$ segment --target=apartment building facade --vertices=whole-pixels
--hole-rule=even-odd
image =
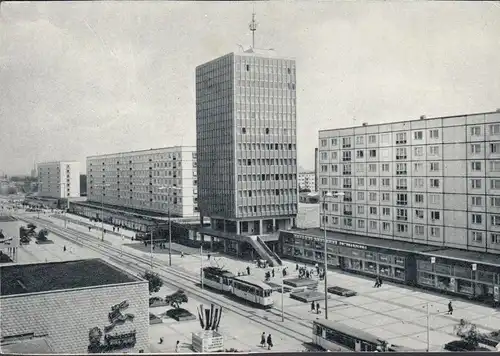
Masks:
[[[500,112],[433,118],[379,125],[367,125],[351,128],[319,131],[319,188],[322,199],[322,224],[328,230],[381,238],[415,242],[424,244],[500,254]],[[326,192],[343,192],[343,196],[324,197]]]
[[[80,197],[80,163],[75,161],[56,161],[52,162],[46,162],[37,164],[39,191],[39,196],[54,198],[71,198]]]
[[[302,172],[298,174],[298,185],[300,189],[307,189],[311,191],[311,192],[315,192],[316,184],[316,179],[315,172]]]
[[[197,193],[197,185],[196,148],[187,146],[170,147],[118,153],[87,157],[87,195],[89,201],[126,208],[167,214],[170,210],[171,216],[186,217],[198,216]]]
[[[264,235],[293,226],[298,207],[297,184],[296,107],[296,60],[274,56],[271,52],[253,49],[237,54],[231,53],[196,67],[196,116],[200,215],[211,218],[212,229],[238,235]]]

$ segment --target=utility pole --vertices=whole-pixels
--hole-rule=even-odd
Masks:
[[[427,350],[425,351],[429,352],[430,350],[430,315],[429,306],[429,302],[427,302],[426,305],[426,314],[427,319],[426,324],[427,328],[426,326],[427,346]]]
[[[281,291],[281,312],[282,322],[284,322],[284,277],[283,272],[282,270],[282,274]]]
[[[173,265],[172,264],[172,253],[171,255],[172,249],[172,241],[171,236],[172,238],[171,227],[171,221],[170,206],[168,210],[169,226],[169,266]]]
[[[203,278],[204,274],[203,269],[203,241],[200,247],[200,267],[201,265],[200,272],[201,284],[201,288],[204,289],[204,285]]]

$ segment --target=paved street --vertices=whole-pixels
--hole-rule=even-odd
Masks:
[[[431,350],[439,351],[446,342],[457,339],[452,328],[463,318],[475,323],[481,331],[500,330],[500,311],[491,308],[460,300],[453,301],[455,311],[453,316],[445,315],[449,299],[443,296],[413,289],[403,286],[386,283],[380,288],[373,288],[373,280],[363,277],[330,270],[329,275],[329,284],[351,289],[359,294],[354,297],[346,298],[332,295],[329,304],[329,318],[353,327],[364,330],[386,339],[391,343],[401,345],[418,350],[426,350],[426,302],[430,305],[430,340]],[[255,351],[261,349],[256,345],[252,345],[251,340],[257,340],[261,332],[259,326],[230,313],[226,313],[223,319],[228,323],[220,329],[226,331],[229,339],[240,346],[226,346]],[[258,276],[263,280],[266,270],[257,268],[250,263],[219,255],[213,256],[209,262],[205,254],[202,260],[205,266],[211,265],[223,267],[235,273],[244,272],[247,266],[251,266],[251,273]],[[154,342],[162,335],[176,335],[182,343],[190,338],[189,332],[184,331],[184,326],[166,324],[152,325],[152,347],[160,351],[167,352],[175,346],[168,343],[161,345]],[[52,234],[50,238],[57,242],[53,245],[31,245],[24,249],[41,258],[56,259],[72,258],[72,253],[64,253],[61,247],[65,242]],[[173,266],[198,276],[201,263],[199,253],[182,257],[177,253],[173,253],[172,258]],[[293,300],[286,294],[284,300],[285,311],[300,316],[304,321],[317,319],[318,315],[311,313],[309,304]],[[108,235],[106,241],[115,245],[124,244],[123,249],[149,257],[149,248],[143,252],[131,245],[131,240],[123,240],[119,237]],[[78,256],[95,257],[90,253],[70,244],[66,243]],[[97,243],[100,239],[100,232],[94,230],[89,233],[87,228],[71,226],[95,237]],[[168,263],[168,250],[162,250],[161,253],[155,253],[154,258]],[[243,322],[248,326],[247,333],[240,336],[238,326]],[[295,275],[295,263],[285,262],[289,272]],[[275,306],[281,308],[281,293],[275,293]],[[279,269],[273,283],[281,283]],[[288,347],[281,350],[299,350],[301,346]],[[283,344],[293,345],[293,341],[282,339]],[[51,218],[60,226],[65,225],[63,221]],[[193,301],[193,307],[188,308],[193,311],[199,302]],[[276,351],[282,347],[276,338]],[[322,282],[318,291],[324,291]],[[325,302],[320,302],[322,310]],[[192,327],[185,326],[189,331]]]

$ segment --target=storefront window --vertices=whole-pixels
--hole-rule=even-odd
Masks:
[[[324,249],[324,243],[316,242],[315,243],[315,249]]]
[[[387,263],[391,263],[392,262],[392,258],[391,258],[392,256],[384,254],[379,254],[379,261]]]
[[[293,247],[291,246],[285,245],[284,248],[284,254],[286,255],[293,256]]]
[[[327,249],[329,253],[331,253],[338,254],[339,252],[339,248],[337,247],[332,247],[328,246]]]
[[[365,261],[364,262],[364,270],[368,272],[375,273],[377,273],[377,266],[375,262]]]
[[[304,249],[304,257],[311,259],[313,259],[314,253],[312,250]]]
[[[451,277],[439,276],[435,276],[437,277],[437,281],[436,286],[440,289],[452,291],[454,290],[454,283],[451,283],[452,281]]]
[[[387,265],[384,265],[380,264],[379,267],[379,274],[381,275],[388,276],[392,276],[392,270],[391,266]]]
[[[324,253],[322,252],[315,251],[314,256],[316,261],[320,261],[324,260]]]
[[[457,282],[457,291],[460,293],[469,294],[473,294],[473,291],[472,282],[464,280],[458,279]]]
[[[492,272],[481,271],[477,271],[477,280],[488,283],[494,283],[494,273]]]
[[[295,248],[294,251],[294,256],[298,257],[302,257],[303,255],[302,249],[298,248]]]
[[[287,243],[292,244],[292,246],[295,242],[295,238],[292,236],[287,236],[286,238],[285,236],[284,242]]]
[[[434,286],[434,280],[435,276],[433,274],[425,272],[419,272],[418,275],[418,283],[425,285]]]
[[[329,265],[333,265],[338,266],[339,264],[339,260],[337,256],[330,254],[328,254],[328,263]]]
[[[365,258],[370,260],[374,260],[376,259],[376,255],[372,252],[365,252]]]
[[[361,252],[357,250],[351,250],[351,255],[356,257],[360,257],[361,256]]]
[[[473,278],[472,277],[472,272],[471,268],[464,267],[460,266],[454,266],[454,275],[457,277],[469,279]]]
[[[311,247],[312,245],[312,241],[308,240],[305,240],[304,242],[304,246],[307,247]]]
[[[453,274],[451,272],[451,266],[442,264],[435,264],[435,273],[440,274],[449,275]]]
[[[406,278],[405,274],[405,270],[401,268],[395,268],[394,271],[394,277],[401,280],[405,280]]]
[[[417,262],[418,270],[427,271],[432,271],[432,265],[430,261],[426,261],[418,260]]]
[[[397,265],[401,266],[405,266],[405,258],[403,257],[395,256],[394,260],[394,264]]]
[[[347,268],[355,270],[361,270],[362,268],[361,264],[361,260],[346,258],[346,262]]]

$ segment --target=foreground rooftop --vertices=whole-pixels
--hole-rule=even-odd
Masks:
[[[141,279],[126,273],[112,266],[100,259],[88,259],[84,260],[15,265],[0,267],[1,283],[0,292],[0,296],[5,296],[34,293],[80,288],[84,288],[127,283],[138,281]]]

